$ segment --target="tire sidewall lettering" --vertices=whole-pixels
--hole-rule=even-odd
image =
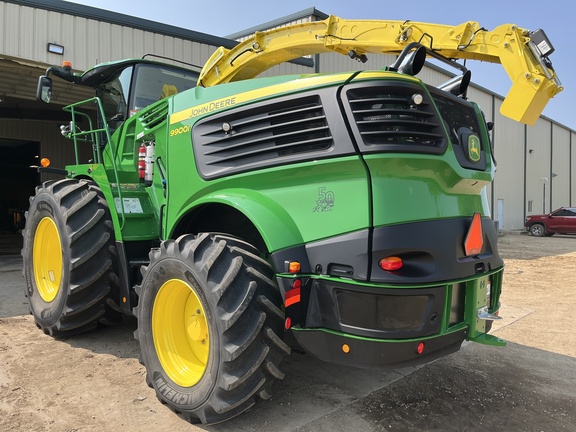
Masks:
[[[170,401],[174,404],[186,409],[186,407],[194,407],[204,402],[205,397],[205,393],[209,390],[210,386],[203,384],[211,381],[212,374],[207,371],[199,384],[195,387],[193,391],[188,390],[186,393],[182,392],[181,388],[166,377],[159,371],[155,371],[153,375],[153,384],[156,389],[165,399]]]

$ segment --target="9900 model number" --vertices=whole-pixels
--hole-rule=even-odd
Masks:
[[[183,133],[187,133],[190,132],[191,128],[190,125],[180,127],[170,130],[170,136],[172,137]]]

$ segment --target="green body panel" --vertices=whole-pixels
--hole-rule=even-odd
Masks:
[[[168,230],[191,209],[210,202],[225,203],[240,211],[249,218],[263,236],[270,252],[342,233],[350,232],[366,228],[369,224],[368,188],[365,169],[356,156],[339,159],[318,161],[314,164],[299,164],[251,173],[208,182],[195,178],[187,178],[186,187],[170,190],[168,212],[166,220]],[[179,181],[190,169],[184,157],[172,164],[168,183]]]
[[[237,107],[295,92],[299,92],[312,88],[316,89],[329,86],[341,85],[351,79],[356,74],[348,73],[338,74],[290,75],[260,78],[206,88],[202,87],[197,87],[185,93],[175,95],[172,99],[172,114],[182,114],[171,120],[171,126],[175,126],[177,122],[185,121],[190,119],[195,121],[205,116],[230,108]]]
[[[485,206],[486,202],[482,198],[482,189],[491,181],[488,173],[479,173],[473,178],[467,178],[454,169],[455,161],[450,163],[450,154],[435,158],[428,155],[403,155],[370,155],[365,158],[372,176],[374,215],[374,225],[378,226],[409,222],[411,221],[458,217],[479,212],[483,215],[489,215],[489,208]]]
[[[113,172],[105,171],[102,165],[97,164],[73,165],[75,175],[80,178],[89,176],[100,186],[109,205],[115,231],[116,241],[127,241],[158,238],[159,233],[158,214],[158,207],[154,205],[150,194],[151,188],[139,183],[137,177],[135,182],[128,182],[116,183],[110,180],[114,178]],[[73,167],[69,166],[69,170]]]

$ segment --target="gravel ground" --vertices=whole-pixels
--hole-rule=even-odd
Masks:
[[[138,361],[139,346],[132,336],[137,323],[127,318],[122,325],[57,341],[38,330],[28,312],[19,257],[0,252],[0,431],[72,432],[121,431],[129,432],[186,431],[348,431],[506,431],[539,432],[576,431],[576,334],[571,327],[576,320],[576,237],[560,236],[537,238],[525,235],[506,235],[500,239],[499,247],[506,264],[501,314],[505,318],[493,328],[493,334],[510,341],[504,349],[468,343],[457,353],[422,367],[383,372],[351,369],[323,363],[305,355],[294,353],[282,364],[287,378],[276,385],[274,398],[259,403],[249,412],[224,424],[206,427],[189,424],[161,404],[145,383],[145,371]]]

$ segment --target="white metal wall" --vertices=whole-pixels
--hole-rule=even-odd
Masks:
[[[549,182],[551,158],[550,122],[544,119],[539,119],[534,126],[527,127],[526,146],[526,214],[539,214],[550,211],[549,201],[550,191],[550,182]]]
[[[204,63],[214,50],[214,46],[91,19],[9,3],[0,2],[0,21],[2,36],[0,40],[0,55],[21,59],[27,59],[35,63],[48,65],[59,64],[64,60],[71,61],[75,70],[85,70],[96,64],[126,58],[140,57],[148,53],[153,53],[200,65]],[[64,56],[47,52],[47,43],[54,43],[64,46]]]
[[[552,210],[562,206],[568,206],[570,203],[570,186],[569,182],[570,172],[570,131],[555,124],[551,123],[552,157],[552,173],[550,181],[552,186],[551,191],[551,196]]]
[[[524,188],[524,151],[525,129],[524,125],[513,121],[500,114],[501,98],[496,98],[494,102],[495,110],[494,120],[495,126],[493,133],[493,141],[495,156],[497,163],[497,169],[494,182],[492,198],[492,208],[493,218],[498,221],[500,230],[517,230],[523,228]],[[499,219],[497,206],[498,200],[502,200],[503,206],[503,220]]]

